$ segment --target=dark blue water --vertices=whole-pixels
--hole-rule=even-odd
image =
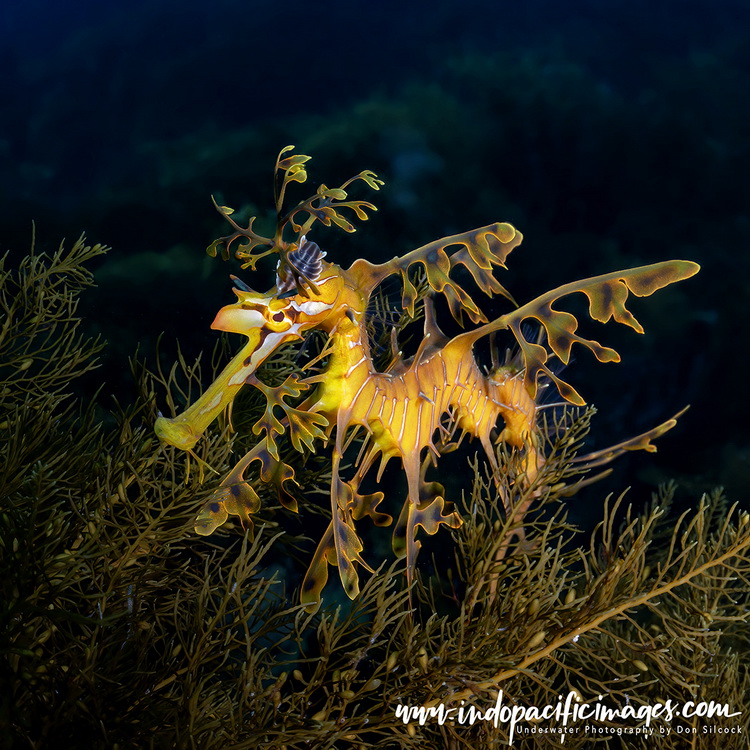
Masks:
[[[122,362],[138,341],[148,350],[160,330],[196,349],[210,345],[209,321],[227,297],[227,266],[205,260],[202,248],[222,230],[208,196],[265,212],[270,202],[270,169],[279,147],[292,142],[315,157],[311,180],[333,184],[367,167],[377,170],[388,183],[377,199],[380,214],[354,238],[322,237],[341,262],[360,256],[385,259],[438,236],[505,219],[515,222],[527,238],[506,279],[519,300],[575,278],[675,256],[698,260],[705,267],[699,278],[637,306],[648,337],[633,339],[608,330],[597,335],[604,343],[623,342],[623,366],[602,366],[581,355],[580,374],[566,378],[602,409],[604,434],[617,439],[654,425],[688,402],[695,404],[679,433],[663,442],[665,470],[700,488],[721,481],[738,495],[750,487],[748,408],[743,376],[750,364],[744,321],[750,307],[750,146],[750,4],[738,0],[706,1],[456,2],[177,2],[5,1],[0,8],[0,250],[27,248],[33,219],[43,248],[85,232],[114,249],[99,271],[100,291],[88,301],[95,326],[113,343],[105,370],[114,391],[121,387]],[[720,426],[708,434],[707,419]]]

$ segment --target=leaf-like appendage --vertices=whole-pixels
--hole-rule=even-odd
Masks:
[[[261,461],[260,479],[263,483],[275,486],[280,503],[289,510],[297,512],[297,502],[284,486],[288,482],[296,483],[294,468],[272,456],[267,437],[252,448],[224,479],[221,486],[215,491],[206,503],[196,519],[195,530],[200,535],[209,535],[231,515],[238,515],[245,526],[252,530],[253,525],[250,515],[260,510],[260,499],[254,487],[244,478],[244,474],[250,464],[256,461]]]
[[[347,187],[355,182],[360,181],[377,191],[384,183],[371,170],[365,170],[351,178],[338,188],[329,188],[325,185],[320,185],[316,194],[300,202],[283,216],[283,210],[287,188],[291,183],[305,183],[308,176],[304,165],[310,160],[311,156],[300,154],[284,155],[293,150],[295,146],[286,146],[280,152],[276,160],[274,193],[276,214],[279,218],[273,238],[261,236],[253,230],[254,216],[249,221],[247,227],[240,226],[232,217],[235,209],[213,202],[217,210],[232,226],[235,232],[211,242],[206,252],[213,258],[220,253],[224,260],[228,260],[233,252],[235,257],[242,262],[242,267],[254,270],[259,259],[274,253],[279,254],[282,264],[286,262],[286,256],[290,243],[284,239],[284,230],[287,225],[299,236],[306,235],[317,220],[326,226],[336,225],[348,233],[355,232],[355,227],[339,210],[349,209],[361,220],[368,220],[368,211],[378,210],[372,203],[362,200],[347,200]],[[301,214],[307,216],[304,222],[298,222],[294,219]]]
[[[453,317],[460,323],[465,312],[474,323],[486,322],[486,318],[468,293],[451,276],[452,269],[461,264],[468,269],[480,289],[489,296],[500,294],[512,301],[512,297],[493,275],[493,269],[498,266],[504,268],[507,256],[522,240],[522,234],[506,223],[497,223],[477,229],[437,240],[381,265],[373,265],[363,260],[356,261],[349,270],[361,280],[361,289],[371,291],[388,275],[399,273],[402,279],[404,308],[413,316],[417,293],[409,277],[409,269],[417,263],[423,265],[430,288],[446,297]],[[452,253],[448,249],[454,246],[462,246]]]
[[[288,419],[289,436],[295,450],[303,453],[303,446],[309,451],[314,451],[314,441],[318,439],[325,440],[325,434],[324,430],[329,424],[328,419],[322,414],[300,410],[289,406],[284,406]]]
[[[365,200],[347,201],[339,200],[333,196],[345,192],[339,189],[330,189],[303,202],[290,212],[286,218],[290,223],[293,230],[299,234],[306,234],[316,220],[328,227],[334,224],[349,233],[355,232],[356,228],[345,216],[340,213],[340,209],[345,208],[353,211],[357,218],[364,221],[369,218],[366,209],[373,211],[378,210],[373,204]],[[303,212],[309,216],[305,222],[299,223],[295,221],[296,215]]]
[[[274,457],[268,448],[268,442],[263,442],[264,449],[257,452],[257,459],[261,461],[260,477],[262,482],[275,485],[279,503],[289,510],[294,512],[298,511],[297,501],[287,490],[285,486],[286,482],[291,482],[299,486],[295,478],[295,473],[293,468],[284,462]]]
[[[381,512],[376,509],[384,497],[384,492],[378,492],[366,495],[361,495],[355,491],[353,493],[353,507],[352,516],[354,520],[359,520],[366,515],[370,517],[373,522],[376,526],[389,526],[392,522],[392,517],[388,514]]]
[[[409,533],[414,541],[420,525],[428,535],[434,535],[442,524],[454,529],[460,527],[463,521],[458,512],[452,511],[444,515],[446,503],[444,499],[444,487],[435,481],[421,484],[419,493],[420,499],[420,506],[415,508],[407,497],[394,530],[392,541],[393,550],[397,557],[407,556]],[[419,549],[421,545],[418,541],[415,549]],[[407,560],[407,564],[415,562]],[[411,532],[408,530],[411,524]]]
[[[570,497],[575,495],[581,488],[592,484],[612,472],[611,467],[593,475],[588,473],[593,470],[607,465],[627,451],[643,450],[652,453],[657,451],[657,447],[652,441],[659,438],[674,427],[678,419],[690,408],[686,406],[670,419],[645,432],[616,444],[598,450],[584,455],[576,455],[572,458],[567,457],[571,464],[580,468],[582,478],[566,486],[564,482],[557,485],[554,490],[562,497]]]
[[[230,260],[232,246],[239,240],[243,240],[234,250],[235,257],[243,263],[242,268],[250,268],[254,270],[257,260],[269,254],[278,250],[274,239],[262,236],[256,233],[253,228],[256,217],[250,217],[247,227],[240,226],[231,216],[235,210],[227,206],[220,206],[212,196],[215,208],[231,225],[235,230],[232,234],[221,237],[213,241],[208,247],[206,251],[210,257],[215,257],[220,253],[223,260]],[[265,247],[265,251],[259,252],[255,251],[259,247]]]
[[[328,566],[336,566],[336,552],[332,524],[330,524],[319,543],[303,580],[300,598],[301,603],[309,609],[314,611],[319,607],[322,591],[328,581]]]
[[[283,154],[287,153],[295,149],[295,145],[288,145],[281,149],[277,158],[275,170],[277,172],[282,171],[286,172],[295,167],[297,168],[311,159],[311,157],[307,155],[293,155],[288,157],[282,158]]]
[[[328,421],[320,415],[309,415],[298,410],[285,403],[285,398],[298,398],[302,392],[310,387],[308,383],[302,381],[294,374],[287,377],[282,385],[275,387],[268,386],[254,377],[248,378],[247,382],[251,383],[263,392],[267,400],[266,407],[263,414],[252,427],[252,432],[257,435],[265,432],[269,452],[275,459],[279,459],[278,447],[276,443],[276,437],[285,431],[285,426],[274,413],[274,409],[278,407],[283,411],[284,415],[289,417],[289,424],[293,426],[291,435],[295,449],[301,450],[300,443],[308,444],[311,448],[311,440],[323,434],[317,425],[326,426]]]
[[[282,155],[294,149],[294,146],[286,146],[280,152],[276,162],[275,171],[277,176],[282,172],[281,186],[276,195],[276,202],[277,214],[281,209],[286,189],[291,182],[304,183],[307,178],[307,173],[303,165],[310,160],[311,156],[298,154],[282,158]]]
[[[199,535],[210,535],[215,529],[226,521],[229,515],[238,515],[246,527],[252,531],[253,525],[250,514],[257,512],[260,507],[260,500],[256,492],[249,483],[242,481],[217,488],[196,519],[195,530]]]
[[[459,514],[455,510],[444,515],[445,501],[442,496],[438,496],[424,508],[417,509],[415,512],[415,526],[421,526],[428,535],[434,535],[439,529],[440,525],[444,524],[451,528],[459,528],[463,522]]]
[[[359,592],[359,577],[354,563],[358,563],[371,570],[359,554],[363,551],[363,545],[355,530],[354,526],[350,518],[346,518],[344,511],[338,510],[333,519],[334,537],[339,542],[336,556],[341,582],[347,596],[351,599],[355,599]]]
[[[212,534],[215,529],[224,524],[228,517],[228,513],[219,493],[223,488],[217,491],[218,496],[207,503],[196,518],[194,529],[196,533],[202,536],[206,536]]]
[[[668,420],[647,431],[618,443],[588,454],[577,456],[572,459],[573,463],[583,465],[587,471],[594,468],[607,464],[627,451],[643,450],[652,453],[657,451],[657,446],[651,442],[662,436],[676,425],[678,419],[690,408],[686,406]]]
[[[352,510],[357,503],[361,505],[367,500],[362,496],[358,495],[349,482],[344,482],[334,474],[332,481],[333,517],[331,522],[335,547],[335,560],[345,592],[350,599],[355,598],[359,592],[359,583],[355,563],[362,565],[368,572],[374,572],[361,556],[363,545],[355,530]],[[374,506],[371,501],[370,507],[374,512]],[[362,511],[367,512],[363,506]]]
[[[309,608],[317,608],[320,602],[321,593],[328,579],[328,566],[340,567],[343,585],[348,594],[352,599],[359,590],[358,577],[353,563],[359,563],[369,571],[373,572],[371,567],[361,558],[362,544],[354,529],[353,521],[361,520],[365,516],[369,516],[376,526],[388,526],[392,521],[391,516],[376,510],[385,495],[381,492],[365,495],[359,494],[350,483],[338,481],[338,489],[335,528],[333,520],[319,543],[303,582],[300,601]],[[337,554],[335,537],[338,533],[341,556]],[[344,560],[343,570],[339,563]]]
[[[364,181],[372,190],[378,191],[382,185],[385,185],[384,181],[378,178],[375,172],[371,170],[364,170],[351,179],[348,184],[357,180]]]
[[[362,200],[347,200],[348,194],[346,189],[353,183],[359,181],[365,182],[371,189],[377,190],[385,183],[371,170],[365,170],[348,180],[338,188],[328,188],[325,184],[321,184],[314,195],[299,203],[280,219],[276,235],[279,236],[287,222],[298,235],[306,235],[317,220],[325,226],[334,224],[349,233],[356,231],[354,225],[339,210],[345,208],[352,211],[360,220],[365,221],[369,218],[366,210],[377,211],[376,207],[370,202]],[[277,200],[277,213],[281,216],[281,206],[286,185],[286,181]],[[307,218],[301,223],[295,220],[299,214],[306,214]],[[304,157],[306,161],[310,157]]]
[[[614,350],[576,334],[578,322],[573,314],[553,309],[552,304],[563,297],[578,291],[588,296],[590,316],[595,320],[605,323],[611,319],[629,326],[640,333],[644,331],[625,304],[630,291],[637,296],[647,296],[667,285],[693,276],[701,268],[691,261],[673,260],[602,275],[564,285],[545,294],[469,334],[474,339],[496,330],[510,328],[519,344],[525,364],[524,383],[533,398],[536,394],[538,376],[542,373],[555,383],[561,395],[573,404],[582,405],[586,402],[570,385],[554,374],[547,364],[548,352],[544,347],[527,339],[522,329],[523,322],[530,318],[537,320],[544,328],[550,348],[564,364],[569,363],[572,344],[578,343],[591,350],[600,362],[619,361],[619,354]]]

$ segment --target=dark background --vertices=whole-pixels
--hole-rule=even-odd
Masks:
[[[135,349],[153,359],[157,335],[165,332],[165,361],[173,359],[176,337],[188,355],[210,349],[216,336],[208,327],[218,307],[232,301],[227,275],[238,267],[206,257],[204,247],[224,230],[209,198],[265,216],[271,204],[271,169],[278,149],[290,142],[312,157],[309,185],[335,185],[365,168],[374,169],[387,183],[373,198],[380,211],[354,235],[320,232],[315,237],[342,266],[359,256],[382,261],[432,239],[500,220],[510,221],[526,235],[502,279],[520,303],[569,280],[670,258],[687,258],[703,264],[701,275],[632,305],[647,335],[592,324],[582,329],[622,352],[622,365],[602,365],[583,350],[564,376],[597,408],[594,445],[604,446],[652,427],[691,402],[678,428],[660,440],[658,456],[640,455],[620,462],[616,476],[596,489],[596,497],[631,484],[641,499],[666,478],[676,478],[690,498],[720,483],[732,498],[747,503],[750,478],[747,377],[750,286],[748,187],[750,155],[750,5],[742,0],[650,0],[401,2],[250,2],[6,0],[0,8],[0,250],[16,259],[28,249],[34,220],[39,249],[54,249],[64,236],[70,243],[82,232],[113,249],[96,270],[98,289],[86,298],[87,331],[102,334],[110,344],[91,387],[105,379],[106,393],[127,401],[132,390],[126,362]],[[267,289],[273,280],[246,278],[256,288]]]

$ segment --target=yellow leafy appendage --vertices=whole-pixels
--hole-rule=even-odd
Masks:
[[[511,224],[498,223],[431,242],[403,256],[378,265],[359,259],[346,269],[324,260],[324,252],[306,236],[316,222],[354,232],[345,211],[364,221],[375,207],[367,201],[349,200],[347,189],[358,180],[377,190],[383,182],[366,170],[334,190],[323,186],[284,215],[283,206],[288,185],[306,181],[306,155],[283,156],[293,148],[286,147],[277,160],[276,208],[279,219],[274,237],[264,237],[234,221],[231,208],[218,207],[235,232],[212,243],[208,253],[229,258],[232,249],[244,268],[254,269],[258,258],[275,253],[279,260],[275,287],[262,295],[235,278],[237,302],[220,309],[212,328],[244,334],[249,340],[206,392],[180,416],[157,419],[155,431],[163,442],[190,451],[210,423],[229,405],[239,389],[247,383],[263,392],[268,406],[252,428],[259,440],[226,477],[198,517],[195,531],[206,536],[234,514],[249,526],[260,505],[258,494],[244,475],[251,463],[260,462],[260,481],[277,485],[286,508],[297,510],[296,502],[283,488],[296,480],[293,468],[281,460],[277,439],[285,433],[295,451],[312,451],[324,441],[332,441],[331,522],[317,548],[302,586],[301,601],[315,607],[328,577],[328,565],[337,567],[346,593],[353,598],[359,593],[358,565],[370,570],[355,523],[367,515],[377,525],[389,525],[393,519],[379,508],[384,493],[360,494],[361,481],[379,458],[378,481],[384,465],[393,457],[401,459],[409,490],[394,529],[393,546],[397,555],[406,557],[407,575],[411,580],[419,547],[417,528],[434,535],[442,524],[455,528],[462,523],[438,483],[425,480],[426,469],[466,434],[478,438],[494,471],[498,471],[494,442],[504,442],[521,453],[522,481],[533,484],[544,459],[537,419],[537,389],[541,377],[551,380],[569,403],[584,404],[583,398],[548,366],[551,355],[567,365],[573,343],[586,347],[602,362],[620,360],[616,351],[577,334],[577,318],[552,306],[567,294],[582,293],[588,297],[590,317],[603,323],[612,319],[643,332],[626,306],[628,295],[644,296],[698,272],[698,264],[676,260],[610,273],[561,286],[491,321],[451,273],[462,264],[483,295],[512,297],[493,275],[523,238]],[[376,287],[391,274],[400,277],[403,308],[414,315],[418,302],[424,306],[424,336],[414,356],[405,360],[394,345],[393,360],[385,372],[376,369],[370,350],[366,311]],[[302,338],[315,329],[328,335],[322,371],[314,375],[294,374],[276,388],[259,381],[255,370],[279,347]],[[516,363],[498,365],[485,373],[474,359],[473,346],[480,338],[508,329],[521,349]],[[453,317],[462,325],[465,314],[475,327],[448,339],[436,324],[433,300],[434,295],[444,296]],[[650,441],[674,425],[674,420],[588,459],[597,466],[626,449],[654,449]],[[363,428],[365,439],[351,478],[340,477],[341,460],[352,433]],[[541,335],[532,342],[522,326],[529,318],[539,323]],[[415,280],[421,274],[425,291],[418,292]],[[520,528],[525,510],[514,510]]]

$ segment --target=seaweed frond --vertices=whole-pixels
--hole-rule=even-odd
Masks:
[[[17,270],[9,269],[7,253],[0,260],[0,393],[4,409],[20,405],[27,396],[37,393],[60,394],[71,381],[96,366],[96,356],[104,345],[97,339],[85,339],[79,331],[80,319],[77,315],[80,293],[93,284],[93,279],[85,264],[92,259],[107,252],[108,248],[101,245],[88,246],[83,235],[68,249],[63,244],[51,255],[36,252],[33,245],[30,253],[23,257]]]

